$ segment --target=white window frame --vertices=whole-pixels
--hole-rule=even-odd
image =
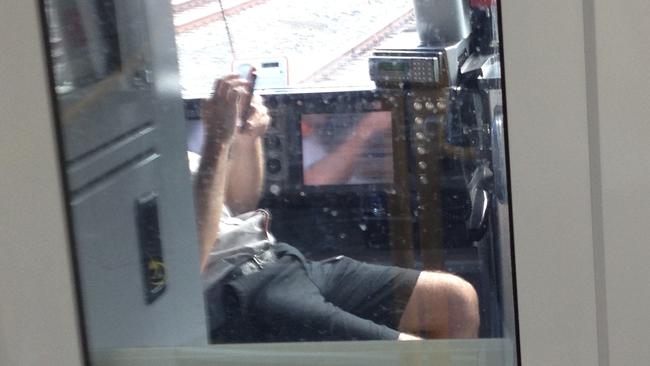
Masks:
[[[622,172],[613,154],[618,147],[633,158],[631,164],[642,163],[650,148],[631,145],[603,121],[626,113],[625,126],[642,133],[649,131],[638,119],[647,119],[650,80],[636,84],[632,99],[619,109],[610,99],[624,90],[609,74],[617,67],[616,56],[597,51],[596,46],[626,52],[626,48],[616,48],[616,42],[643,43],[650,30],[647,23],[626,24],[624,3],[637,10],[648,10],[645,0],[631,0],[621,3],[602,0],[502,0],[507,112],[511,177],[521,357],[523,365],[595,365],[642,364],[650,349],[641,345],[647,339],[648,317],[634,324],[624,318],[627,311],[642,314],[649,309],[648,284],[642,284],[642,297],[624,300],[639,290],[623,286],[609,294],[604,284],[625,285],[625,278],[607,277],[605,268],[615,274],[632,274],[647,281],[650,268],[626,267],[634,255],[647,254],[647,249],[620,252],[605,244],[618,241],[618,235],[636,250],[645,244],[643,228],[626,224],[625,219],[635,217],[616,205],[615,177],[601,178]],[[73,277],[56,144],[37,1],[0,1],[0,163],[0,199],[3,209],[0,221],[0,365],[81,365],[83,357],[76,312]],[[647,216],[650,210],[647,198],[631,204],[636,213]],[[647,68],[648,50],[634,50],[647,62],[630,66]],[[632,176],[648,183],[650,174],[643,169]],[[636,354],[639,361],[625,364],[624,359]],[[626,349],[622,342],[626,336],[635,340]],[[609,325],[615,332],[608,332],[608,319],[626,321]],[[634,82],[634,74],[622,81]]]

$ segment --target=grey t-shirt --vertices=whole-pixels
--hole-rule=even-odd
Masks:
[[[235,216],[231,214],[229,209],[224,206],[219,225],[219,237],[213,248],[208,255],[207,264],[202,276],[205,288],[223,279],[233,268],[254,255],[268,248],[277,241],[268,230],[270,222],[270,215],[267,211],[260,209]]]

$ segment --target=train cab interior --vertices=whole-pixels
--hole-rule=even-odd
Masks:
[[[262,95],[272,121],[264,139],[265,179],[260,206],[272,214],[271,231],[279,241],[290,243],[314,260],[344,255],[369,263],[454,273],[470,282],[478,293],[481,323],[478,337],[500,339],[515,334],[509,193],[502,85],[499,9],[495,0],[334,1],[328,11],[316,0],[293,6],[283,0],[251,1],[100,1],[44,0],[43,5],[50,62],[73,243],[78,291],[87,346],[91,351],[130,347],[152,347],[207,344],[207,325],[199,269],[197,233],[186,151],[200,153],[203,139],[201,106],[217,77],[253,66],[257,71],[256,93]],[[362,148],[339,155],[339,148],[363,122],[378,126]],[[332,161],[322,173],[313,169],[326,160]]]
[[[507,191],[496,7],[491,3],[469,5],[462,2],[447,5],[415,1],[416,7],[401,15],[379,38],[355,46],[352,53],[365,53],[355,57],[346,55],[311,73],[309,81],[288,87],[283,79],[275,87],[271,83],[284,76],[283,59],[255,59],[250,62],[272,86],[260,90],[272,119],[272,124],[264,139],[266,179],[261,206],[269,210],[273,217],[271,230],[280,240],[296,246],[310,258],[322,259],[338,255],[345,255],[374,263],[430,270],[451,271],[471,280],[481,295],[482,337],[502,336],[501,266],[503,246],[508,247]],[[364,118],[390,120],[391,130],[377,135],[362,153],[335,156],[337,149]],[[189,127],[189,147],[199,154],[201,145],[200,99],[185,98],[184,104]],[[369,79],[360,87],[340,87],[331,81],[340,73],[344,79],[351,71],[337,71],[355,62],[362,64],[353,70]],[[331,174],[314,175],[313,165],[331,156],[339,161],[326,167]],[[246,61],[240,61],[236,67],[246,66]]]

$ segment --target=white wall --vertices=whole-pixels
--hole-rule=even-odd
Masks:
[[[600,324],[602,365],[622,366],[647,364],[650,359],[648,340],[650,333],[650,192],[650,64],[650,3],[646,0],[628,0],[622,1],[592,0],[590,9],[594,36],[587,39],[594,61],[589,65],[593,78],[590,91],[592,139],[591,143],[595,183],[595,217],[602,220],[594,224],[602,229],[597,233],[595,245],[599,255],[598,262],[599,310],[603,315]]]
[[[507,118],[509,137],[516,265],[521,337],[521,356],[523,365],[597,365],[596,309],[594,281],[588,132],[582,0],[550,0],[546,1],[502,1],[503,15]]]

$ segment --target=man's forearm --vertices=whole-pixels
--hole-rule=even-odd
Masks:
[[[203,270],[210,252],[218,237],[219,221],[222,213],[222,209],[224,201],[224,192],[225,188],[228,152],[230,145],[229,143],[221,143],[209,140],[204,145],[202,157],[194,182],[195,207],[197,216],[197,223],[200,246],[200,256],[201,270]]]
[[[261,138],[242,134],[237,137],[231,146],[230,157],[228,162],[227,185],[225,193],[225,202],[232,211],[237,214],[252,210],[256,208],[261,195],[264,177],[264,159]]]
[[[305,183],[312,185],[319,185],[338,184],[346,182],[352,174],[355,168],[361,153],[365,150],[368,137],[356,134],[352,134],[344,143],[336,148],[336,150],[315,163],[305,171]]]

